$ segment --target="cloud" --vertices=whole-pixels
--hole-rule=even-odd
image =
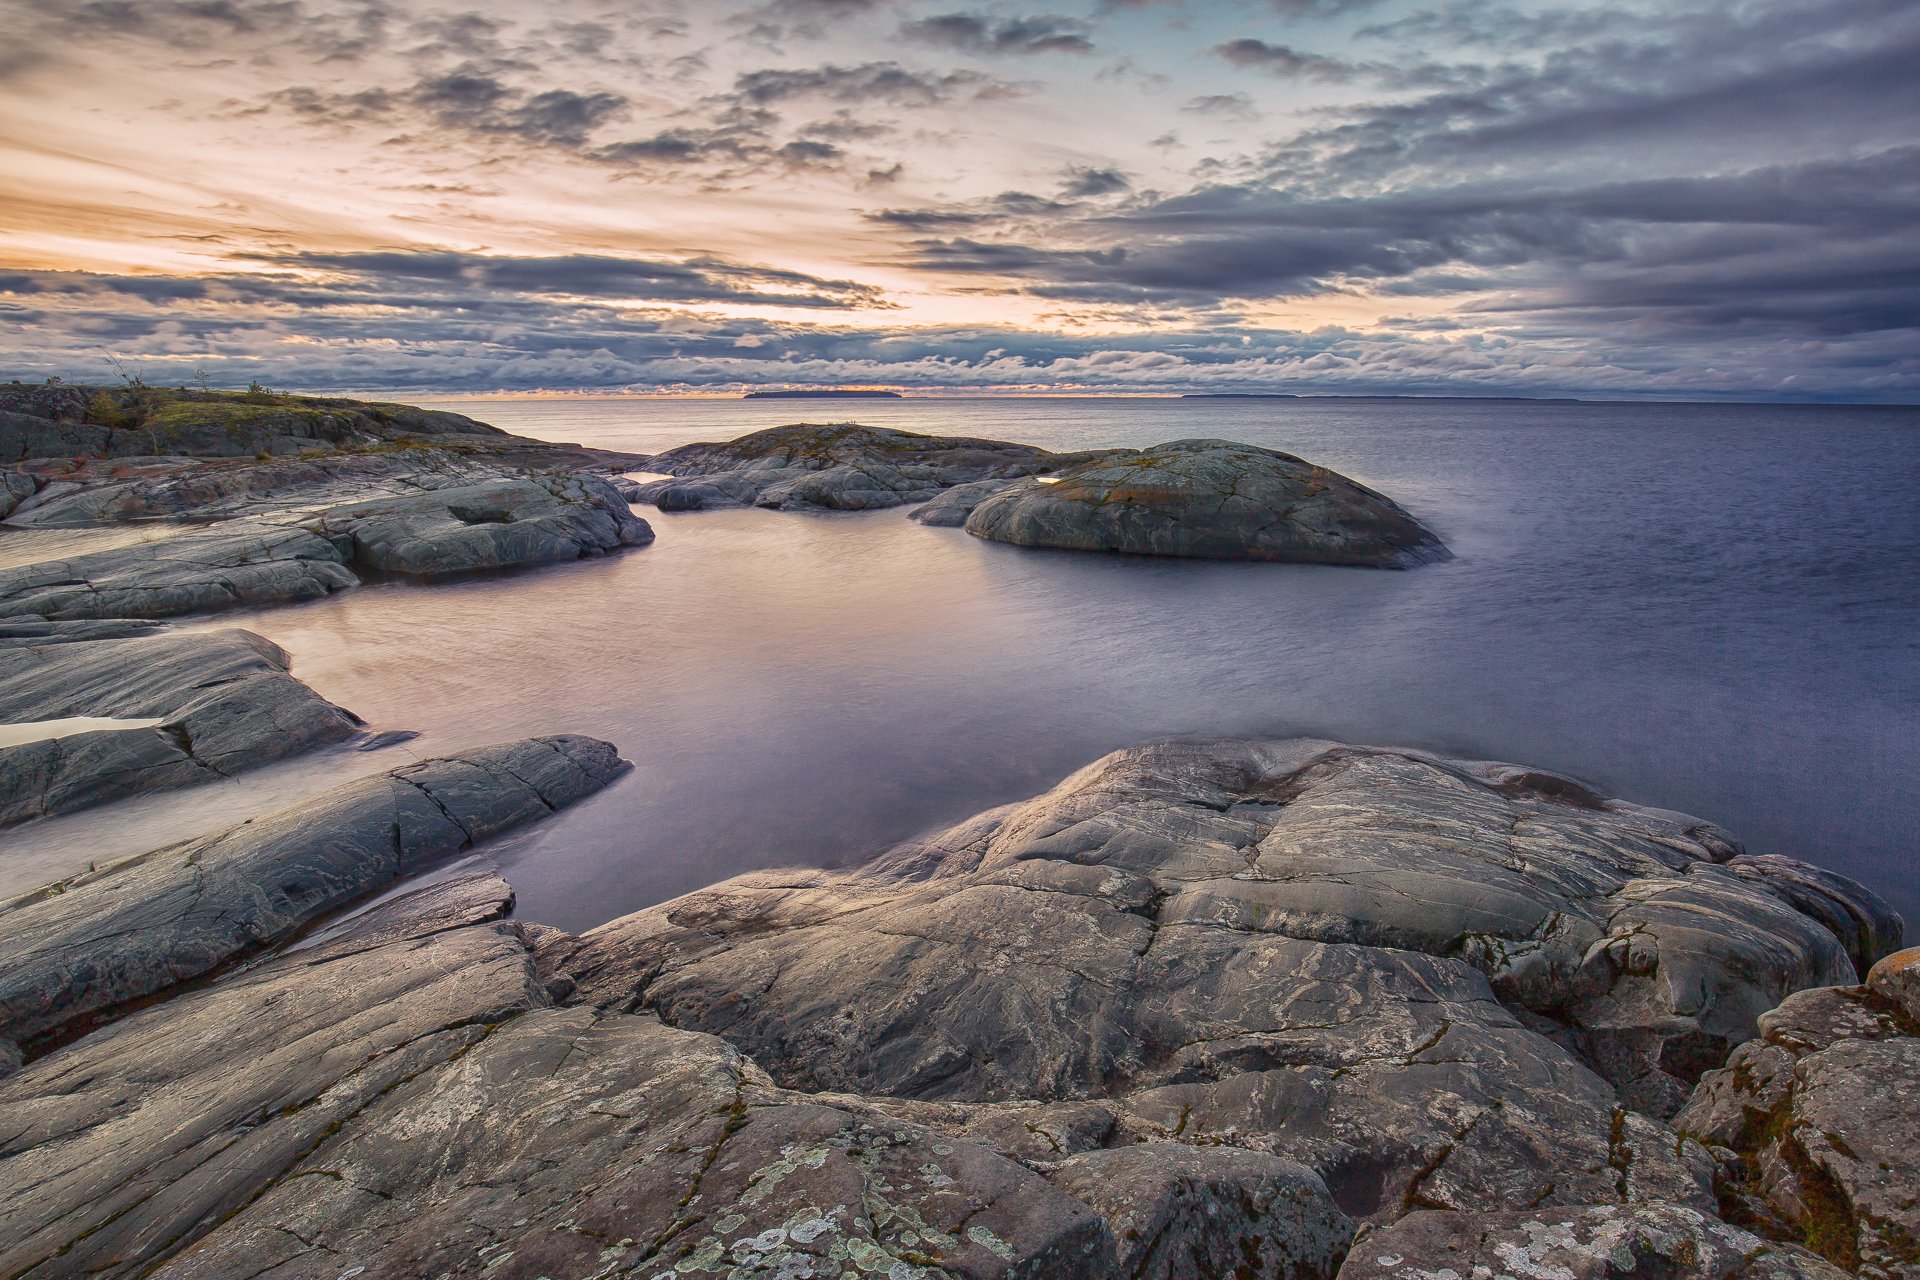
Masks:
[[[990,75],[966,70],[938,73],[914,71],[891,61],[876,61],[853,66],[825,65],[801,69],[765,69],[742,74],[734,81],[733,92],[739,99],[762,105],[809,97],[838,101],[925,107],[943,105],[962,95],[1001,90],[1005,86]]]
[[[1250,95],[1242,93],[1204,95],[1192,98],[1180,109],[1186,113],[1242,122],[1251,122],[1262,118]]]
[[[996,19],[976,12],[954,12],[902,24],[901,36],[921,43],[981,54],[1090,53],[1094,48],[1087,23],[1056,15],[1038,15],[1024,18]]]
[[[1067,171],[1062,193],[1067,199],[1085,199],[1115,194],[1130,189],[1131,183],[1128,177],[1118,169],[1075,166]]]
[[[1352,79],[1359,70],[1353,64],[1334,58],[1299,51],[1287,46],[1272,44],[1256,38],[1240,38],[1216,46],[1214,53],[1236,67],[1261,70],[1284,78],[1305,78],[1326,81],[1343,81]]]

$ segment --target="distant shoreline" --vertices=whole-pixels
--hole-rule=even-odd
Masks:
[[[774,390],[745,392],[741,399],[905,399],[901,393],[887,390],[862,390],[819,389],[815,390]]]

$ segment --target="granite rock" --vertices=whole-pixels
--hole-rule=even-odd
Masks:
[[[349,784],[222,832],[169,847],[74,878],[0,909],[0,1038],[26,1046],[66,1038],[135,1002],[207,974],[287,937],[307,924],[415,873],[422,867],[513,827],[539,819],[606,786],[626,767],[610,745],[590,738],[562,736],[524,740],[414,764]]]
[[[0,747],[0,827],[127,796],[209,782],[355,735],[361,723],[353,714],[328,702],[290,674],[288,654],[255,633],[238,630],[185,634],[141,635],[141,623],[14,621],[0,625],[0,721],[16,725],[87,717],[131,721],[131,726],[99,728]]]
[[[1688,1206],[1648,1204],[1627,1206],[1611,1205],[1504,1214],[1421,1211],[1360,1239],[1339,1274],[1340,1280],[1722,1280],[1844,1280],[1846,1273],[1801,1249],[1775,1244]]]
[[[593,930],[559,964],[589,1003],[727,1037],[790,1088],[970,1106],[1099,1103],[1120,1140],[1222,1143],[1306,1162],[1353,1217],[1386,1221],[1412,1209],[1664,1200],[1710,1207],[1711,1158],[1661,1125],[1718,1045],[1732,1047],[1784,993],[1851,974],[1847,950],[1823,923],[1720,865],[1738,846],[1698,819],[1638,808],[1537,770],[1300,741],[1167,745],[1119,752],[1048,793],[900,849],[860,872],[746,876]]]
[[[640,484],[632,490],[633,501],[650,503],[667,512],[742,505],[791,510],[865,510],[926,502],[954,485],[1029,475],[1059,465],[1057,456],[1036,447],[974,438],[929,436],[891,429],[845,424],[794,424],[755,432],[730,442],[690,444],[653,457],[645,468],[674,477]]]
[[[980,537],[1021,546],[1213,559],[1271,561],[1404,568],[1451,558],[1441,540],[1390,499],[1330,470],[1284,453],[1228,440],[1180,440],[1133,453],[1088,459],[1021,482],[979,502],[965,520],[966,531]]]
[[[1860,1276],[1878,1280],[1916,1280],[1920,1275],[1920,1020],[1912,976],[1920,967],[1920,947],[1882,959],[1863,985],[1798,992],[1760,1020],[1760,1036],[1737,1048],[1725,1068],[1706,1076],[1674,1125],[1733,1155],[1722,1168],[1721,1197],[1730,1215],[1780,1238],[1797,1239]]]

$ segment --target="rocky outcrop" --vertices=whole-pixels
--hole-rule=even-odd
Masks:
[[[552,1007],[540,960],[546,932],[501,921],[512,895],[496,878],[479,872],[395,900],[310,945],[123,1019],[0,1080],[0,1273],[25,1276],[314,1277],[677,1275],[1003,1277],[1117,1280],[1163,1258],[1178,1276],[1216,1257],[1275,1261],[1292,1280],[1326,1280],[1343,1251],[1347,1230],[1315,1177],[1293,1163],[1236,1152],[1146,1147],[1042,1175],[987,1148],[843,1099],[784,1091],[724,1041],[637,1016]],[[1118,1225],[1068,1189],[1082,1186]]]
[[[0,911],[0,1039],[27,1046],[61,1038],[135,1001],[216,970],[440,859],[515,826],[540,818],[607,785],[625,766],[609,743],[564,736],[521,741],[420,763],[350,784],[239,826],[78,877]]]
[[[635,516],[612,486],[598,476],[576,474],[543,476],[434,490],[428,493],[333,507],[307,526],[333,542],[351,563],[362,570],[428,576],[569,561],[652,542],[651,526]]]
[[[168,617],[234,607],[310,600],[359,583],[355,570],[427,576],[534,565],[594,556],[652,541],[652,531],[603,479],[581,474],[507,478],[331,507],[315,515],[235,519],[164,540],[0,571],[0,617],[31,615],[52,619]]]
[[[79,1036],[74,1022],[0,1085],[0,1274],[227,1280],[444,1275],[1095,1278],[1277,1276],[1288,1280],[1705,1277],[1727,1280],[1835,1280],[1829,1263],[1716,1218],[1712,1178],[1730,1158],[1630,1107],[1594,1069],[1594,1013],[1690,1042],[1740,1007],[1739,987],[1799,982],[1805,952],[1838,972],[1851,964],[1828,924],[1859,891],[1775,864],[1743,876],[1731,838],[1698,820],[1627,805],[1540,771],[1309,741],[1181,745],[1116,753],[1031,802],[999,809],[854,872],[746,876],[580,936],[507,920],[512,893],[493,873],[471,870],[310,931],[225,972]],[[169,958],[233,946],[230,918],[252,911],[275,938],[393,878],[398,849],[441,850],[534,808],[577,759],[549,755],[375,779],[186,852],[173,848],[0,915],[0,975],[30,970],[116,982],[116,962],[166,932]],[[1736,942],[1713,954],[1671,921],[1609,933],[1625,902],[1672,901],[1688,885]],[[1873,971],[1875,1018],[1919,1001],[1911,956]],[[150,890],[84,902],[74,895],[143,874]],[[1765,886],[1820,884],[1811,916]],[[74,904],[46,921],[18,914],[67,899]]]
[[[1352,1217],[1387,1221],[1415,1207],[1508,1208],[1665,1200],[1710,1209],[1708,1156],[1658,1123],[1783,994],[1851,974],[1846,948],[1824,924],[1723,865],[1739,848],[1707,823],[1606,799],[1565,778],[1507,766],[1296,741],[1172,746],[1118,752],[1031,803],[995,812],[857,873],[744,877],[594,930],[562,964],[585,1000],[727,1037],[789,1087],[967,1104],[1086,1105],[1116,1140],[1222,1143],[1285,1155],[1311,1165]]]
[[[633,500],[652,504],[666,512],[746,505],[788,510],[865,510],[926,502],[952,486],[988,479],[1031,475],[1059,465],[1059,456],[1035,447],[974,438],[934,436],[849,424],[799,424],[758,431],[729,442],[686,445],[651,458],[644,467],[675,478],[638,485]]]
[[[258,635],[240,629],[194,634],[144,634],[141,624],[105,622],[52,623],[36,620],[0,624],[0,722],[16,725],[81,718],[125,719],[134,727],[90,729],[0,747],[0,826],[137,794],[192,785],[235,774],[359,733],[359,719],[324,699],[290,674],[288,654]]]
[[[1223,440],[1183,440],[1132,453],[1083,461],[1022,482],[979,502],[964,523],[978,537],[1024,546],[1181,557],[1403,568],[1451,558],[1438,537],[1389,499],[1329,469],[1280,452]]]
[[[449,438],[461,442],[507,438],[507,433],[458,414],[404,405],[297,395],[251,394],[133,386],[35,385],[0,385],[0,461],[81,456],[116,457],[168,455],[206,458],[329,452],[339,449]]]
[[[1920,947],[1883,958],[1861,985],[1798,992],[1760,1020],[1760,1036],[1738,1048],[1724,1069],[1709,1074],[1674,1124],[1725,1152],[1720,1191],[1727,1215],[1783,1238],[1798,1239],[1864,1278],[1906,1280],[1920,1277]]]
[[[1844,1280],[1846,1274],[1804,1250],[1769,1242],[1691,1207],[1653,1204],[1500,1214],[1417,1212],[1358,1241],[1339,1275],[1340,1280],[1600,1280]]]

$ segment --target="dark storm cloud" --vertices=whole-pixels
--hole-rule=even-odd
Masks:
[[[902,24],[902,36],[926,44],[982,54],[1088,53],[1094,49],[1087,23],[1054,14],[1005,19],[975,12],[952,12]]]

